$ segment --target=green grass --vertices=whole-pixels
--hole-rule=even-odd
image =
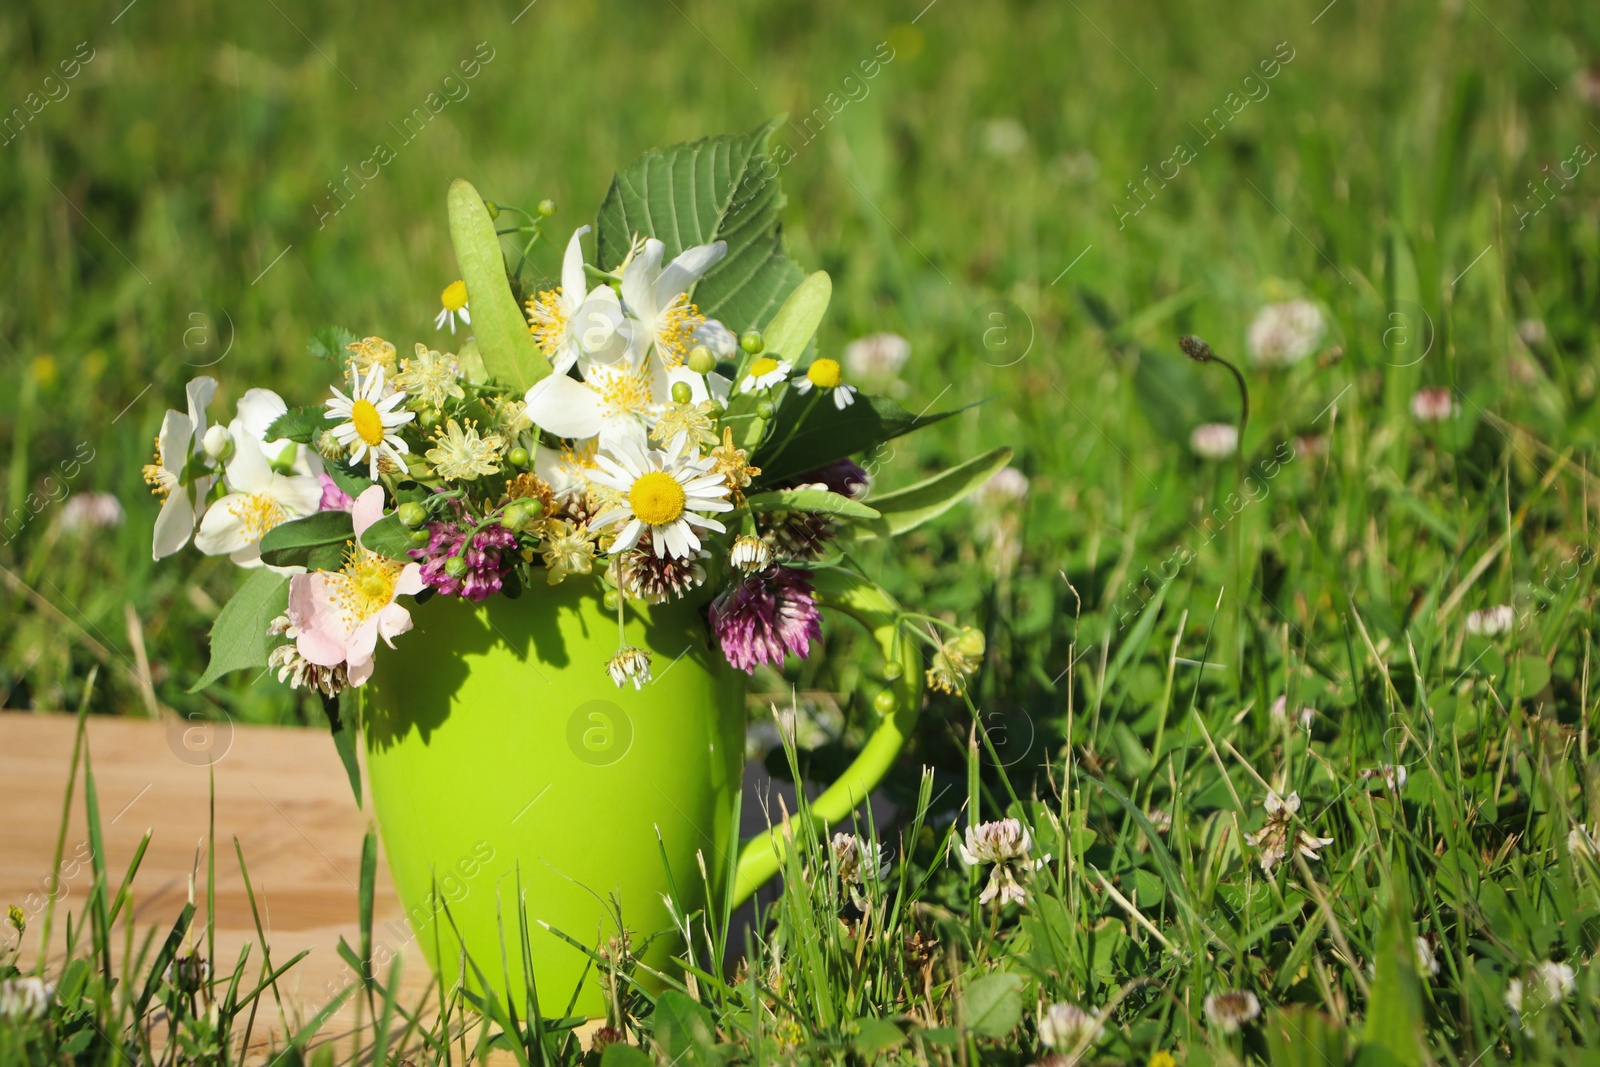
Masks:
[[[702,943],[689,1005],[639,1003],[633,1036],[713,1032],[750,1056],[864,1057],[865,1019],[899,1019],[899,1057],[937,1062],[1031,1062],[1035,1006],[1063,998],[1107,1013],[1100,1055],[1135,1063],[1166,1047],[1191,1064],[1248,1056],[1324,1061],[1280,1044],[1328,1042],[1372,1062],[1424,1063],[1414,1025],[1437,1063],[1574,1061],[1592,1053],[1600,991],[1587,965],[1600,929],[1593,858],[1568,853],[1574,823],[1600,824],[1600,783],[1590,749],[1596,345],[1600,306],[1600,172],[1588,163],[1523,224],[1536,185],[1600,134],[1578,79],[1600,52],[1600,14],[1590,5],[1220,5],[1153,12],[1127,5],[906,4],[641,5],[545,0],[528,10],[391,6],[378,13],[294,4],[67,9],[13,5],[0,15],[0,106],[19,104],[86,39],[95,57],[0,155],[3,515],[29,517],[0,547],[0,698],[7,707],[72,709],[97,668],[92,711],[315,722],[320,709],[244,679],[191,696],[211,619],[239,580],[225,560],[148,561],[154,506],[137,478],[163,410],[221,350],[219,411],[256,383],[309,403],[323,380],[299,373],[308,332],[333,321],[406,344],[430,336],[438,289],[453,278],[443,192],[460,175],[502,203],[559,202],[555,233],[591,219],[611,172],[648,147],[791,115],[787,234],[792,256],[835,279],[823,347],[884,328],[909,337],[914,353],[897,387],[906,406],[994,399],[874,458],[878,484],[892,488],[985,448],[1011,444],[1032,485],[1025,503],[983,522],[967,508],[863,559],[904,604],[985,630],[989,652],[971,699],[994,747],[971,752],[972,707],[938,697],[888,793],[913,813],[929,767],[925,828],[885,827],[897,861],[868,937],[852,942],[819,878],[779,899],[741,983],[724,985]],[[1315,430],[1327,452],[1296,451],[1232,517],[1237,471],[1194,459],[1185,442],[1196,422],[1234,419],[1239,400],[1226,372],[1183,360],[1176,338],[1194,332],[1236,362],[1257,307],[1290,294],[1324,305],[1338,350],[1279,372],[1246,370],[1253,410],[1242,454],[1253,469]],[[946,834],[1008,811],[1026,818],[1052,861],[1027,908],[984,909]],[[1302,825],[1334,843],[1265,877],[1243,835],[1261,828],[1267,782],[1300,792]],[[1576,967],[1577,993],[1514,1027],[1503,999],[1508,980],[1551,958]],[[840,633],[827,654],[759,688],[846,691],[875,661]],[[408,146],[393,129],[486,39],[495,56]],[[59,487],[115,493],[128,512],[121,528],[85,535],[60,528]],[[1266,1012],[1239,1037],[1221,1037],[1204,1023],[1203,997],[1229,987],[1255,991]],[[1210,144],[1196,131],[1283,42],[1294,55]],[[319,229],[319,202],[385,139],[395,159]],[[859,737],[867,709],[849,706],[835,734],[796,757],[821,778]],[[1463,414],[1444,428],[1418,425],[1407,405],[1423,385],[1451,387]],[[1182,141],[1197,153],[1131,217],[1130,191]],[[1513,604],[1517,627],[1493,639],[1464,632],[1469,610]],[[1279,694],[1319,710],[1309,732],[1280,726],[1268,711]],[[1439,975],[1419,980],[1408,954],[1413,935],[1430,934]],[[102,1026],[136,1025],[101,973]],[[802,124],[832,93],[847,101],[812,139]],[[1398,798],[1370,773],[1387,763],[1409,768]],[[939,948],[913,967],[901,949],[914,931]],[[1171,817],[1157,834],[1134,811]]]

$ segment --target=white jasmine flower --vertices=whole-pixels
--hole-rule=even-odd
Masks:
[[[761,356],[754,360],[747,369],[747,373],[740,383],[739,389],[741,393],[771,388],[785,380],[792,369],[792,364],[788,361],[781,361],[768,356]]]
[[[468,293],[464,282],[459,279],[449,284],[442,292],[440,298],[442,308],[435,319],[436,329],[441,330],[447,326],[454,335],[458,319],[463,326],[470,326],[470,313],[468,307]]]
[[[1247,337],[1247,348],[1252,362],[1267,366],[1287,365],[1300,361],[1314,352],[1326,329],[1322,312],[1315,303],[1301,298],[1285,302],[1270,304],[1260,309],[1250,326]]]
[[[1237,427],[1233,424],[1221,423],[1206,423],[1195,427],[1190,436],[1190,444],[1193,451],[1204,459],[1218,461],[1230,457],[1237,451],[1239,442]]]
[[[205,512],[207,495],[215,481],[215,473],[205,473],[189,478],[191,462],[204,455],[195,446],[207,430],[205,410],[216,390],[217,382],[208,376],[190,380],[186,388],[187,414],[168,409],[156,440],[156,461],[143,467],[143,478],[162,503],[160,513],[154,525],[153,558],[158,560],[175,552],[187,544],[198,520]]]
[[[1236,1033],[1246,1024],[1260,1015],[1261,1007],[1257,997],[1250,991],[1230,991],[1207,996],[1204,1001],[1204,1011],[1209,1022],[1225,1033]]]
[[[582,255],[581,238],[591,229],[584,225],[574,232],[564,253],[560,285],[556,290],[543,291],[527,302],[527,316],[536,342],[550,361],[555,375],[564,375],[585,352],[615,357],[627,338],[618,337],[623,325],[622,306],[614,290],[607,283],[588,288]]]
[[[351,463],[368,460],[370,479],[377,481],[380,457],[386,457],[403,471],[408,467],[403,456],[409,452],[409,446],[394,431],[415,419],[415,412],[397,410],[407,397],[404,392],[386,392],[383,366],[375,364],[364,380],[359,369],[352,368],[353,386],[351,395],[347,396],[336,387],[332,387],[334,397],[326,402],[327,421],[348,420],[335,426],[332,431],[336,440],[351,451]]]
[[[995,864],[990,879],[979,898],[979,904],[986,904],[998,898],[1001,905],[1011,900],[1020,904],[1026,902],[1027,893],[1016,877],[1016,872],[1031,872],[1043,866],[1046,859],[1029,859],[1032,844],[1029,830],[1016,818],[1007,818],[966,827],[964,843],[958,846],[958,854],[965,864],[972,867],[985,863]]]
[[[623,495],[619,505],[595,517],[590,525],[597,530],[620,521],[623,525],[610,550],[613,554],[632,549],[648,532],[655,555],[685,558],[700,551],[701,543],[696,529],[723,533],[726,527],[706,514],[733,510],[724,476],[711,472],[715,461],[690,450],[686,434],[678,434],[665,450],[646,449],[631,441],[622,441],[616,449],[596,455],[598,469],[590,475],[592,481]]]
[[[1074,1049],[1081,1043],[1091,1044],[1104,1036],[1104,1029],[1094,1013],[1071,1003],[1060,1002],[1052,1004],[1040,1013],[1037,1024],[1038,1035],[1041,1043],[1052,1049]]]
[[[851,341],[843,350],[843,361],[853,377],[869,380],[886,380],[895,377],[907,361],[911,351],[909,342],[903,337],[894,333],[876,333]]]
[[[633,248],[620,268],[622,305],[627,314],[636,322],[644,337],[654,345],[659,358],[665,367],[677,367],[685,359],[705,318],[689,300],[689,290],[727,253],[726,241],[687,248],[663,268],[664,244],[655,238],[649,238]]]
[[[804,374],[792,380],[798,394],[808,394],[814,387],[831,393],[836,408],[841,411],[853,403],[856,391],[852,386],[844,383],[840,364],[834,359],[823,357],[813,361]]]
[[[1512,629],[1515,619],[1514,609],[1511,605],[1505,604],[1473,611],[1468,614],[1465,621],[1465,631],[1470,634],[1489,636],[1499,635]]]
[[[279,524],[315,513],[319,510],[323,487],[317,478],[310,475],[284,475],[273,470],[256,439],[248,433],[235,434],[235,452],[225,467],[225,485],[228,492],[207,511],[195,536],[195,547],[207,555],[227,555],[238,565],[249,568],[261,566],[259,542],[266,533]]]

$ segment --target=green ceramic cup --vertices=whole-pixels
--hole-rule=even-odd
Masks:
[[[627,606],[626,641],[653,652],[654,680],[641,689],[615,687],[604,669],[618,647],[617,616],[602,607],[595,581],[571,581],[476,605],[441,596],[413,608],[414,630],[378,656],[365,710],[365,744],[372,801],[393,879],[411,931],[447,987],[463,980],[471,990],[491,989],[521,1010],[527,1004],[520,947],[525,928],[542,1014],[603,1015],[601,988],[584,947],[600,948],[617,935],[619,915],[637,950],[646,967],[666,972],[681,943],[662,897],[673,891],[690,911],[704,904],[708,887],[696,854],[703,856],[713,902],[743,900],[779,868],[783,838],[777,830],[739,845],[734,823],[742,777],[745,725],[743,674],[729,667],[712,644],[701,605]],[[863,622],[902,669],[891,690],[896,700],[853,767],[812,806],[823,821],[842,823],[887,770],[916,717],[921,697],[920,658],[898,631],[894,606],[879,591],[841,572],[817,573],[821,602]],[[731,860],[737,866],[732,888],[723,885]]]

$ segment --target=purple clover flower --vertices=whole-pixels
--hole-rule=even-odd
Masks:
[[[781,666],[787,653],[806,658],[812,640],[821,638],[820,615],[813,586],[803,571],[776,565],[748,577],[716,599],[710,609],[711,625],[726,658],[732,665],[750,674],[761,664]]]
[[[422,563],[421,575],[426,585],[444,595],[459,595],[476,604],[503,590],[503,577],[513,566],[517,542],[516,535],[496,523],[478,531],[473,537],[471,545],[461,550],[467,536],[456,522],[433,522],[428,525],[430,540],[425,548],[411,549],[408,554]],[[463,555],[469,569],[459,578],[445,572],[445,561],[457,554]]]

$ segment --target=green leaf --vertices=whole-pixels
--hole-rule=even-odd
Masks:
[[[224,607],[213,624],[210,637],[211,656],[207,670],[188,692],[197,692],[229,671],[265,667],[272,642],[267,631],[272,621],[285,612],[287,605],[289,578],[262,567],[254,571]]]
[[[346,358],[347,346],[359,340],[353,332],[341,326],[327,326],[314,331],[308,341],[307,350],[312,357],[342,365]]]
[[[353,473],[353,468],[341,463],[327,463],[325,467],[325,472],[343,492],[353,498],[358,498],[364,490],[372,487],[375,483],[362,474]]]
[[[873,520],[879,518],[879,512],[872,507],[831,491],[815,489],[794,489],[763,492],[749,497],[747,501],[753,512],[763,513],[777,511],[796,511],[816,513],[865,520]]]
[[[322,697],[322,703],[336,750],[346,771],[358,808],[362,806],[362,795],[360,767],[356,752],[357,732],[361,717],[361,702],[364,698],[362,688],[346,688],[334,698]]]
[[[607,1047],[600,1061],[602,1067],[654,1067],[653,1062],[647,1054],[634,1046],[623,1044],[612,1044]]]
[[[278,567],[303,566],[311,570],[338,570],[345,556],[346,545],[354,536],[351,514],[342,510],[328,510],[280,524],[269,530],[260,542],[261,557],[265,563]]]
[[[999,447],[922,481],[872,499],[871,504],[882,516],[883,522],[861,534],[862,539],[869,539],[881,533],[893,536],[909,531],[941,515],[978,488],[1009,462],[1013,454],[1009,447]]]
[[[410,540],[412,531],[400,522],[398,510],[385,515],[366,529],[359,539],[362,545],[371,551],[388,558],[408,563],[415,561],[406,552],[416,547]]]
[[[1416,970],[1416,950],[1409,920],[1411,911],[1406,890],[1404,860],[1392,864],[1389,883],[1390,901],[1379,934],[1375,957],[1375,972],[1368,1000],[1368,1009],[1362,1036],[1364,1045],[1380,1049],[1402,1067],[1418,1067],[1432,1058],[1426,1046],[1421,990]]]
[[[661,1052],[670,1063],[689,1065],[709,1062],[716,1031],[712,1016],[706,1008],[682,993],[668,989],[657,1000],[653,1015],[654,1035]]]
[[[868,1018],[859,1021],[857,1033],[852,1043],[860,1056],[869,1063],[888,1050],[905,1043],[906,1037],[897,1025],[887,1019]]]
[[[728,252],[699,282],[692,295],[701,312],[738,332],[765,326],[802,279],[801,270],[784,254],[779,216],[784,200],[777,178],[778,167],[765,154],[767,140],[782,120],[777,118],[744,135],[726,135],[650,151],[615,176],[599,211],[596,224],[599,265],[613,270],[626,256],[635,233],[663,241],[667,260],[692,246],[725,240]]]
[[[502,386],[523,391],[548,374],[551,367],[530,334],[528,324],[511,291],[495,226],[478,191],[466,180],[453,181],[448,196],[451,236],[462,278],[468,290],[472,326],[482,360],[490,375]]]
[[[819,327],[830,301],[832,289],[831,280],[826,271],[817,271],[810,275],[793,291],[763,332],[764,350],[762,354],[778,359],[799,360]]]
[[[291,440],[304,444],[311,444],[320,433],[331,425],[325,421],[325,409],[321,407],[297,407],[289,409],[268,427],[265,439],[269,441],[283,439]]]
[[[968,1031],[979,1036],[1000,1039],[1007,1037],[1021,1021],[1023,1012],[1022,977],[1008,972],[997,972],[982,976],[967,986],[963,993],[963,1019]]]
[[[803,395],[788,389],[774,414],[768,439],[751,461],[762,470],[758,485],[773,485],[850,455],[867,452],[887,440],[940,421],[966,408],[959,408],[930,415],[913,415],[889,399],[858,394],[854,403],[840,411],[829,399],[815,392]]]
[[[1292,1005],[1281,1010],[1272,1009],[1264,1027],[1271,1063],[1285,1067],[1325,1067],[1329,1064],[1343,1064],[1347,1062],[1347,1036],[1345,1028],[1329,1016],[1307,1005]]]

